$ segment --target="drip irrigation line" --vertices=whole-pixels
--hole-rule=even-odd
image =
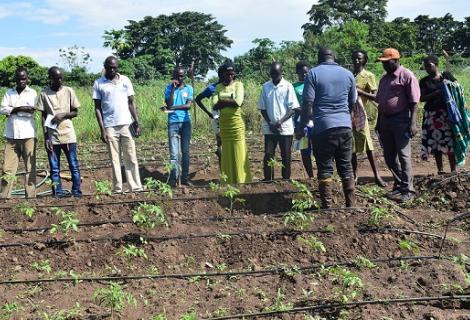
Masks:
[[[420,224],[411,218],[407,215],[400,211],[401,209],[402,208],[387,199],[387,204],[388,204],[393,207],[394,212],[398,215],[403,219],[414,225],[419,226]],[[359,195],[365,198],[373,200],[377,200],[374,197],[360,190],[359,191]]]
[[[265,317],[283,314],[299,313],[300,312],[331,309],[349,309],[369,305],[378,305],[401,304],[409,304],[424,303],[434,301],[462,301],[470,299],[470,295],[449,295],[447,296],[432,296],[412,297],[392,299],[388,299],[368,300],[345,303],[334,303],[318,304],[309,306],[292,308],[287,310],[273,311],[254,313],[238,314],[218,317],[202,318],[206,320],[217,320],[240,319],[251,319],[261,317]]]
[[[60,204],[51,203],[47,204],[36,204],[34,208],[47,208],[56,207],[60,208],[67,207],[85,206],[92,207],[102,206],[124,204],[145,203],[156,203],[178,201],[190,201],[207,200],[222,199],[225,197],[222,195],[215,194],[211,196],[180,197],[176,197],[170,198],[165,197],[157,198],[150,198],[127,200],[116,201],[100,202],[86,202],[88,203],[79,202]],[[278,195],[282,194],[285,195],[296,194],[300,191],[293,191],[285,190],[287,191],[282,191],[266,193],[241,193],[236,197],[241,198],[246,196],[269,195]],[[11,206],[1,206],[0,210],[11,210]],[[136,192],[136,194],[142,194],[150,192],[145,190],[143,191]]]
[[[141,238],[153,242],[161,242],[175,240],[185,240],[207,238],[216,238],[221,236],[236,236],[259,235],[266,235],[267,237],[286,236],[296,236],[301,234],[316,233],[328,233],[328,231],[323,229],[312,229],[310,230],[305,230],[299,231],[293,230],[271,231],[251,231],[229,232],[224,232],[201,234],[189,234],[169,236],[162,236],[156,237],[137,234],[128,234],[121,237],[105,237],[69,240],[56,240],[56,239],[32,242],[12,243],[0,243],[0,248],[22,247],[33,246],[39,244],[43,244],[47,246],[58,246],[76,242],[77,243],[86,243],[110,241],[120,242],[119,241],[135,243],[141,243]]]
[[[397,228],[371,228],[363,227],[365,228],[360,228],[357,230],[361,233],[391,233],[412,234],[416,234],[435,238],[439,239],[443,239],[445,237],[440,235],[425,232],[412,230]]]
[[[35,279],[9,280],[0,281],[0,285],[11,285],[37,283],[66,282],[73,282],[84,281],[88,282],[111,281],[145,280],[178,279],[188,279],[196,277],[225,277],[248,276],[259,276],[285,273],[290,268],[286,267],[279,267],[261,270],[236,271],[218,272],[192,273],[180,274],[159,274],[118,276],[108,276],[100,277],[96,276],[92,277],[74,277],[52,278]],[[355,267],[356,263],[349,261],[340,261],[326,264],[314,264],[309,266],[299,267],[295,267],[295,271],[301,273],[306,273],[320,269],[339,266],[348,267]],[[386,258],[382,258],[370,260],[373,263],[386,263],[402,261],[423,260],[441,260],[441,258],[434,256],[402,256],[404,257]]]
[[[463,176],[466,177],[470,175],[470,171],[464,170],[466,171],[461,171],[453,174],[447,177],[442,179],[439,181],[433,183],[429,188],[429,189],[433,190],[433,189],[447,181],[454,179],[454,178]]]
[[[441,242],[438,255],[440,258],[444,245],[445,241],[447,237],[449,227],[454,223],[461,220],[466,218],[470,216],[470,212],[466,212],[458,215],[455,217],[447,221],[446,220],[444,235]]]

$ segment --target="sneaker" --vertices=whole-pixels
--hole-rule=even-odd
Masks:
[[[404,203],[413,200],[415,196],[414,197],[414,193],[410,192],[406,192],[406,193],[401,194],[400,198],[397,201],[400,203]]]

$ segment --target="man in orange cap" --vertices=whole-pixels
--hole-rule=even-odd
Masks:
[[[420,99],[420,92],[419,83],[414,74],[409,70],[400,65],[400,54],[395,48],[386,48],[378,59],[382,64],[386,74],[381,78],[376,97],[378,104],[379,115],[376,129],[380,136],[384,153],[384,157],[388,167],[392,172],[395,181],[393,189],[387,196],[402,203],[414,199],[413,176],[411,162],[411,139],[417,132],[416,122],[417,106]]]

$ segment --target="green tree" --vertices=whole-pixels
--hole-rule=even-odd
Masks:
[[[415,24],[409,18],[398,17],[390,22],[384,22],[377,25],[370,29],[369,39],[372,45],[379,50],[379,51],[388,47],[393,47],[401,52],[408,51],[414,51],[417,47],[417,29]]]
[[[426,52],[439,53],[444,49],[453,50],[452,45],[452,39],[456,31],[462,27],[462,23],[454,20],[453,16],[448,13],[442,17],[430,17],[427,15],[419,15],[414,20],[417,30],[417,44],[418,48]]]
[[[309,23],[304,24],[302,27],[306,32],[310,32],[316,35],[323,33],[328,28],[332,26],[340,26],[349,21],[354,20],[368,24],[373,24],[384,21],[387,14],[386,8],[387,0],[358,0],[354,1],[346,0],[321,0],[316,4],[312,5],[312,7],[307,13],[309,16]]]
[[[335,52],[337,61],[341,64],[349,64],[351,59],[351,54],[354,50],[361,49],[371,52],[375,50],[370,46],[369,37],[369,29],[367,25],[358,21],[353,20],[345,23],[340,26],[329,27],[322,35],[316,35],[310,34],[306,35],[305,45],[307,50],[317,52],[320,47],[325,46],[330,47]]]
[[[0,86],[7,87],[11,87],[15,85],[14,77],[16,69],[19,67],[23,67],[27,69],[31,85],[43,86],[47,84],[47,68],[40,66],[35,60],[28,56],[12,56],[10,55],[0,60]]]
[[[269,67],[272,62],[275,61],[275,53],[277,49],[275,42],[274,42],[268,38],[257,38],[252,41],[256,46],[244,54],[234,58],[234,62],[239,75],[244,78],[249,78],[259,82],[263,82],[269,78]]]
[[[204,77],[209,70],[214,69],[224,60],[221,52],[231,47],[232,41],[225,36],[226,30],[211,15],[197,12],[188,11],[169,15],[160,15],[156,17],[146,16],[140,21],[131,21],[121,30],[115,30],[105,31],[104,38],[104,46],[112,48],[122,60],[148,55],[152,58],[151,64],[155,70],[163,74],[168,74],[177,65],[190,66],[193,61],[195,65],[195,73]]]
[[[92,60],[90,55],[83,46],[80,48],[77,44],[67,48],[63,48],[59,49],[59,56],[61,60],[63,65],[65,66],[67,70],[71,71],[73,69],[77,68],[81,68],[86,69],[87,66]]]

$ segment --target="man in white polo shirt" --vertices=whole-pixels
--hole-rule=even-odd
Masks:
[[[275,157],[275,151],[278,143],[280,147],[282,162],[282,179],[289,179],[291,174],[291,152],[294,130],[294,126],[292,117],[295,109],[300,108],[294,89],[291,83],[286,80],[282,77],[282,65],[278,62],[273,62],[270,71],[271,80],[263,84],[261,95],[259,100],[258,107],[263,117],[263,122],[262,126],[265,139],[264,174],[264,180],[271,180],[274,178],[273,167],[268,165],[269,161]]]
[[[113,182],[113,192],[119,193],[123,191],[122,186],[121,167],[120,158],[122,153],[127,181],[129,185],[129,191],[138,191],[142,190],[134,140],[130,128],[132,126],[132,130],[136,136],[140,135],[140,129],[134,99],[134,90],[129,78],[118,73],[118,62],[116,57],[111,56],[105,59],[104,66],[105,74],[94,82],[93,91],[93,97],[95,104],[95,113],[101,132],[101,140],[107,144],[112,164]]]
[[[23,159],[26,173],[24,182],[25,188],[26,198],[36,198],[36,151],[37,133],[34,118],[34,114],[37,95],[36,91],[27,86],[28,78],[27,70],[21,67],[15,71],[16,88],[9,89],[4,96],[1,103],[0,114],[7,116],[5,127],[4,135],[6,139],[5,146],[3,173],[1,181],[2,190],[1,194],[3,198],[11,198],[11,195],[20,158]]]

